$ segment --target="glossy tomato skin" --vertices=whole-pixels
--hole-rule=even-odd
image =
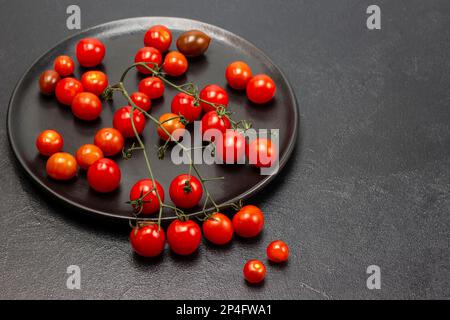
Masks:
[[[144,43],[146,47],[154,47],[162,53],[168,50],[171,44],[172,40],[172,35],[170,30],[166,26],[160,25],[155,25],[150,28],[146,33],[144,37]]]
[[[275,240],[268,245],[266,252],[269,260],[275,263],[281,263],[287,261],[289,256],[289,249],[286,243],[280,240]]]
[[[179,92],[181,93],[176,94],[173,99],[171,105],[171,112],[175,114],[180,114],[185,117],[187,121],[192,122],[198,119],[202,111],[201,107],[195,104],[195,98],[187,94]]]
[[[102,111],[102,103],[100,99],[95,94],[88,92],[83,92],[76,95],[73,100],[71,108],[74,115],[81,120],[90,121],[97,119],[100,115]]]
[[[56,71],[52,70],[47,70],[43,72],[42,72],[39,79],[39,84],[40,90],[43,94],[48,95],[52,95],[55,91],[57,84],[60,80],[60,76]]]
[[[101,64],[104,58],[106,51],[104,44],[100,40],[93,38],[84,38],[79,41],[76,46],[76,56],[78,61],[81,66],[86,67],[93,67]]]
[[[177,219],[172,222],[169,226],[167,233],[167,239],[170,247],[173,252],[180,255],[189,255],[195,252],[199,246],[201,241],[201,229],[196,223],[191,220],[185,221],[181,221]]]
[[[227,93],[224,88],[214,84],[211,84],[206,86],[201,90],[200,95],[200,99],[213,103],[217,105],[221,105],[227,107],[229,102],[229,98]],[[214,111],[217,109],[212,106],[204,102],[200,102],[204,112]]]
[[[250,67],[245,63],[241,61],[235,61],[227,66],[225,75],[229,86],[237,90],[241,90],[245,89],[248,83],[252,77],[252,73]]]
[[[276,161],[277,153],[276,146],[269,139],[261,138],[257,138],[248,144],[247,153],[247,159],[249,159],[249,162],[259,168],[266,167],[271,167]]]
[[[246,89],[247,96],[249,100],[256,104],[263,104],[268,102],[274,97],[276,90],[276,86],[273,80],[269,76],[262,74],[256,75],[248,82]]]
[[[57,100],[62,104],[70,106],[73,100],[77,94],[82,93],[84,89],[81,82],[74,78],[68,77],[69,78],[64,78],[59,81],[56,86],[55,93]]]
[[[38,136],[36,140],[36,146],[38,150],[42,155],[46,156],[50,156],[62,150],[64,143],[62,136],[57,131],[53,130],[43,130]]]
[[[145,257],[155,257],[161,255],[164,249],[165,243],[165,234],[163,228],[158,228],[158,224],[150,224],[136,228],[136,227],[131,230],[129,238],[132,247],[135,252],[139,255]]]
[[[94,138],[94,144],[101,149],[105,156],[113,156],[117,154],[122,151],[124,144],[124,139],[121,133],[117,130],[113,128],[104,128],[99,130],[96,134]]]
[[[230,164],[243,163],[245,158],[246,146],[246,141],[244,136],[241,132],[233,130],[227,130],[225,134],[223,134],[222,139],[218,139],[216,146],[216,156],[226,164]]]
[[[113,160],[106,158],[102,158],[93,163],[88,169],[87,175],[87,179],[89,184],[91,188],[98,192],[102,193],[106,193],[111,192],[118,188],[120,183],[121,177],[121,171],[118,165]]]
[[[245,238],[249,238],[257,236],[262,230],[264,226],[264,216],[262,212],[258,207],[252,205],[248,205],[241,208],[234,216],[232,220],[233,226],[236,234],[240,236]]]
[[[74,62],[71,57],[65,55],[61,55],[56,58],[54,62],[54,70],[62,77],[66,77],[72,74],[73,74],[75,66]]]
[[[78,164],[81,168],[87,170],[89,167],[91,165],[98,160],[104,158],[104,155],[101,149],[95,145],[91,144],[85,144],[80,147],[77,151],[75,156]]]
[[[228,118],[224,115],[220,117],[216,111],[210,111],[203,116],[201,122],[201,130],[202,136],[207,130],[211,129],[215,129],[219,130],[222,134],[225,134],[226,130],[231,128],[231,123]]]
[[[143,79],[142,79],[139,84],[138,90],[143,93],[147,95],[150,99],[157,99],[162,97],[164,93],[164,89],[165,89],[163,81],[160,78],[156,77],[148,77]]]
[[[249,260],[245,265],[243,269],[243,273],[245,280],[246,280],[250,283],[255,284],[262,282],[265,278],[266,272],[266,268],[264,264],[264,263],[259,260],[253,259],[255,260]]]
[[[155,180],[156,186],[156,191],[154,187],[153,180],[151,179],[141,179],[134,184],[130,191],[130,201],[137,200],[144,196],[146,196],[143,198],[144,202],[141,208],[139,208],[139,212],[144,215],[148,215],[153,214],[159,211],[160,205],[158,200],[157,193],[159,194],[161,201],[164,201],[165,195],[164,190],[159,182]],[[138,209],[134,205],[134,209],[138,211]],[[153,190],[152,192],[149,191]]]
[[[69,180],[73,178],[76,174],[78,168],[76,160],[71,154],[63,152],[57,152],[52,155],[47,161],[46,166],[46,171],[48,175],[52,178],[56,180]]]
[[[203,188],[200,181],[194,176],[186,174],[181,174],[173,179],[171,183],[169,191],[170,197],[174,204],[178,207],[184,209],[188,209],[194,207],[198,204],[202,197],[203,193]]]
[[[162,124],[157,128],[157,132],[159,136],[162,140],[166,140],[166,141],[170,139],[170,136],[161,128],[164,127],[167,131],[168,133],[172,135],[176,129],[184,130],[185,129],[185,125],[181,122],[180,117],[179,115],[172,113],[165,113],[159,118],[159,122]]]
[[[163,69],[167,74],[173,77],[177,77],[182,75],[187,71],[188,67],[188,62],[185,56],[181,53],[176,51],[172,51],[167,54],[164,60]]]
[[[132,106],[126,106],[119,109],[114,113],[113,122],[113,127],[122,133],[125,138],[136,137],[133,129],[131,116]],[[146,122],[145,117],[143,113],[135,109],[133,112],[133,117],[134,125],[138,134],[142,133],[145,127]]]
[[[136,106],[145,111],[149,111],[151,108],[151,101],[148,95],[144,93],[140,92],[135,92],[130,95],[130,99],[134,102]]]
[[[108,86],[108,78],[105,73],[104,73],[100,71],[86,71],[82,76],[81,80],[84,90],[88,92],[92,93],[98,96],[101,95]]]
[[[144,47],[140,49],[139,49],[135,56],[135,63],[142,62],[146,63],[147,66],[151,68],[155,68],[155,64],[159,66],[162,62],[162,56],[160,52],[155,48],[151,47]],[[144,67],[142,66],[137,66],[137,69],[140,73],[145,74],[151,74],[152,72]]]
[[[203,230],[203,234],[206,239],[212,243],[218,245],[224,245],[230,242],[232,239],[234,231],[232,223],[230,219],[225,215],[221,213],[213,213],[205,222],[204,220],[202,228]]]

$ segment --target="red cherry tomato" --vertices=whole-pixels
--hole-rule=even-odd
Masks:
[[[196,223],[191,220],[186,221],[174,220],[169,226],[167,233],[167,239],[170,247],[173,252],[180,255],[190,255],[196,251],[201,241],[201,229]]]
[[[38,136],[36,140],[36,146],[38,150],[42,155],[49,156],[62,150],[64,142],[62,136],[57,131],[53,130],[43,130]]]
[[[224,115],[220,117],[216,111],[210,111],[203,116],[201,122],[201,130],[202,136],[207,130],[211,129],[215,129],[219,130],[222,134],[225,134],[226,130],[231,128],[231,123],[228,118]]]
[[[225,134],[222,135],[222,139],[218,139],[216,147],[216,156],[224,162],[222,163],[231,164],[242,163],[245,158],[246,146],[246,141],[244,135],[240,132],[232,130],[227,130]]]
[[[262,212],[258,207],[251,205],[246,205],[239,210],[235,215],[232,220],[234,229],[236,233],[240,236],[245,238],[249,238],[257,236],[262,230],[264,226],[264,216]]]
[[[145,257],[154,257],[158,256],[163,252],[165,244],[165,234],[163,228],[158,228],[158,224],[150,224],[137,228],[133,228],[130,234],[130,242],[133,249],[138,255]]]
[[[230,87],[234,89],[239,90],[245,89],[248,83],[252,77],[252,73],[250,67],[245,63],[241,61],[235,61],[228,65],[226,69],[226,73],[225,75],[228,83]]]
[[[75,116],[81,120],[90,121],[97,119],[100,115],[102,111],[102,104],[99,98],[95,94],[88,92],[84,92],[77,94],[74,98],[72,102],[72,111]]]
[[[277,151],[275,146],[270,140],[263,138],[257,138],[249,143],[247,150],[247,158],[249,159],[249,163],[254,164],[257,168],[266,167],[271,167],[275,163],[277,155]]]
[[[186,174],[181,174],[173,179],[171,183],[169,191],[171,199],[176,206],[183,209],[186,209],[194,207],[198,204],[202,197],[203,193],[203,188],[200,181],[194,176]]]
[[[140,92],[135,92],[130,95],[131,100],[135,103],[136,106],[145,111],[149,111],[151,107],[151,101],[148,95],[144,93]]]
[[[267,255],[269,260],[276,263],[281,263],[287,261],[289,256],[289,249],[286,243],[280,240],[276,240],[272,242],[271,242],[267,248]]]
[[[39,83],[40,91],[44,94],[48,95],[52,95],[55,91],[57,83],[60,81],[60,76],[56,71],[52,70],[47,70],[43,72],[42,72],[39,79]]]
[[[131,118],[131,114],[132,106],[126,106],[119,109],[114,113],[113,122],[113,127],[121,132],[124,137],[127,138],[135,137],[135,135]],[[135,128],[139,135],[142,133],[145,127],[146,122],[144,114],[139,111],[135,109],[133,112],[133,119]]]
[[[108,85],[108,79],[105,73],[104,73],[100,71],[88,71],[83,74],[81,80],[83,87],[85,91],[90,92],[98,96],[102,94],[107,87]]]
[[[56,58],[54,62],[54,70],[62,77],[66,77],[72,74],[73,74],[75,66],[74,62],[71,57],[65,55],[61,55]]]
[[[256,260],[249,260],[245,265],[243,269],[243,273],[244,277],[249,283],[256,284],[262,282],[265,278],[266,272],[266,268],[262,261]]]
[[[121,172],[119,166],[112,160],[107,158],[103,158],[98,160],[91,165],[88,170],[87,175],[88,182],[91,188],[98,192],[102,193],[106,193],[111,192],[118,188],[121,178]]]
[[[159,66],[162,62],[162,56],[160,52],[155,48],[151,47],[146,47],[139,49],[135,56],[135,63],[142,62],[146,63],[147,66],[151,68],[155,68],[155,64]],[[151,74],[152,72],[144,67],[142,66],[137,66],[137,70],[141,73],[146,74]]]
[[[194,97],[184,93],[179,93],[174,96],[171,105],[171,112],[175,114],[183,115],[187,121],[192,122],[198,119],[202,111],[202,107],[195,105],[195,101]]]
[[[77,151],[75,156],[78,164],[82,169],[88,169],[90,165],[91,165],[98,160],[103,158],[105,156],[104,155],[101,149],[95,145],[91,144],[85,144],[80,147]]]
[[[214,84],[205,86],[200,93],[200,99],[204,100],[217,105],[221,105],[227,107],[229,102],[229,98],[227,92],[221,87]],[[215,111],[216,108],[204,102],[200,102],[204,112]]]
[[[175,77],[181,76],[182,75],[187,71],[188,67],[188,62],[185,56],[181,53],[176,51],[172,51],[167,54],[164,60],[163,69],[168,75]]]
[[[150,99],[157,99],[163,96],[164,92],[164,84],[162,80],[160,78],[156,77],[147,77],[140,81],[138,90],[143,93],[147,95]]]
[[[117,130],[113,128],[104,128],[99,130],[96,134],[94,138],[94,144],[100,148],[103,152],[105,156],[113,156],[117,154],[122,151],[124,144],[124,139],[121,133]]]
[[[106,50],[104,44],[100,40],[93,38],[86,38],[79,41],[76,46],[76,56],[78,61],[81,66],[86,67],[93,67],[101,64],[105,55]]]
[[[262,74],[253,77],[248,83],[246,89],[246,93],[249,100],[256,104],[263,104],[268,102],[274,97],[276,90],[276,86],[273,80],[269,76]]]
[[[172,35],[169,29],[162,25],[155,25],[150,28],[146,33],[144,37],[144,43],[146,47],[154,47],[162,53],[168,50],[170,46],[172,39]]]
[[[81,93],[84,89],[81,82],[74,78],[69,77],[60,80],[56,86],[55,93],[57,100],[61,103],[65,105],[71,105],[74,98],[77,94]]]
[[[47,161],[46,166],[46,171],[48,175],[52,178],[56,180],[68,180],[73,178],[76,174],[78,166],[75,158],[71,154],[63,152],[57,152],[52,155]]]
[[[217,245],[222,245],[226,244],[231,241],[234,231],[232,223],[230,219],[225,215],[221,213],[214,213],[204,222],[202,227],[205,238],[211,242]]]
[[[166,141],[170,139],[170,137],[162,128],[166,129],[167,132],[172,135],[176,129],[185,130],[185,126],[182,122],[179,115],[172,113],[165,113],[159,118],[159,122],[162,124],[157,128],[157,132],[159,136],[162,140],[166,140]]]
[[[130,201],[135,201],[140,199],[143,197],[142,202],[139,206],[136,204],[132,204],[135,210],[143,215],[147,215],[155,213],[159,211],[160,207],[160,202],[159,204],[157,192],[162,202],[165,199],[164,190],[160,184],[155,179],[156,187],[155,189],[152,179],[141,179],[135,183],[131,189],[130,194]]]

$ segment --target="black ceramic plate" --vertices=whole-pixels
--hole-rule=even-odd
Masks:
[[[122,171],[122,181],[119,189],[109,194],[99,194],[89,188],[84,172],[80,171],[75,179],[68,182],[60,182],[49,179],[45,171],[46,158],[39,155],[35,147],[35,139],[43,129],[55,129],[62,134],[65,142],[64,151],[74,154],[79,146],[86,143],[92,143],[95,132],[102,127],[111,127],[113,110],[125,104],[125,100],[117,93],[115,100],[109,105],[105,103],[101,119],[91,123],[76,120],[68,107],[58,104],[54,97],[46,97],[40,94],[38,86],[38,79],[41,72],[47,69],[51,69],[54,58],[59,55],[64,54],[74,57],[75,44],[83,37],[97,37],[105,43],[107,50],[106,56],[100,69],[107,73],[111,83],[116,83],[124,69],[132,63],[136,51],[143,46],[143,35],[151,25],[164,24],[172,30],[174,39],[171,49],[176,49],[174,43],[181,32],[192,29],[202,30],[213,39],[205,56],[191,61],[186,78],[177,80],[181,83],[188,80],[197,84],[200,88],[207,84],[215,83],[227,88],[230,98],[230,110],[234,112],[235,119],[250,119],[255,128],[280,129],[279,137],[280,145],[280,170],[284,166],[294,147],[298,126],[298,114],[296,101],[292,90],[283,74],[266,55],[253,45],[240,37],[218,27],[192,20],[164,17],[148,17],[115,21],[91,28],[63,41],[39,58],[20,80],[11,97],[8,112],[8,132],[11,145],[19,161],[29,175],[41,187],[63,201],[90,213],[111,217],[128,219],[133,216],[127,203],[130,187],[139,179],[147,177],[143,160],[142,153],[136,152],[131,160],[126,161],[116,157]],[[223,203],[249,197],[266,185],[274,176],[261,176],[259,170],[248,165],[200,165],[199,169],[205,177],[225,176],[225,180],[208,183],[210,191],[217,203]],[[273,78],[277,86],[276,98],[267,105],[257,106],[249,103],[244,92],[237,92],[227,87],[224,72],[227,65],[234,60],[245,60],[252,69],[254,74],[265,73]],[[166,202],[170,202],[168,187],[172,178],[188,169],[186,165],[175,166],[167,156],[163,161],[157,159],[155,146],[160,143],[153,127],[147,126],[143,136],[148,149],[157,179],[164,186],[166,193]],[[153,101],[152,114],[157,116],[170,111],[170,102],[176,91],[168,88],[163,99]],[[130,92],[136,89],[141,75],[130,73],[126,85]],[[75,75],[78,79],[85,70],[80,67],[75,70]],[[165,212],[165,219],[174,215],[170,212]],[[196,208],[192,212],[200,210]]]

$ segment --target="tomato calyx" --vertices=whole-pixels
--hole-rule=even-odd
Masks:
[[[132,205],[133,209],[133,214],[134,212],[137,216],[138,215],[143,212],[142,211],[144,207],[144,204],[153,202],[152,201],[152,199],[146,200],[145,199],[148,195],[157,190],[156,189],[155,187],[153,188],[144,194],[142,190],[139,197],[140,198],[134,200],[126,201],[126,203]]]

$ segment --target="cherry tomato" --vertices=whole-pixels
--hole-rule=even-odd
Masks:
[[[76,160],[71,154],[63,152],[57,152],[52,155],[47,161],[46,166],[46,171],[49,176],[54,179],[59,180],[68,180],[72,178],[76,175],[77,169],[78,168]]]
[[[75,66],[73,59],[70,57],[65,55],[61,55],[56,58],[54,62],[54,70],[62,77],[66,77],[72,74],[73,74]]]
[[[229,100],[227,92],[221,87],[214,84],[205,86],[200,93],[200,99],[219,105],[226,107],[228,106]],[[204,112],[215,111],[216,108],[204,102],[200,102]]]
[[[198,30],[190,30],[181,34],[178,38],[176,43],[177,49],[187,57],[196,57],[201,55],[205,53],[209,46],[211,39],[208,35]]]
[[[271,167],[275,163],[277,155],[277,151],[275,146],[270,140],[263,138],[257,138],[249,143],[247,150],[247,158],[249,159],[249,163],[254,164],[257,168],[266,167]]]
[[[264,216],[262,212],[258,207],[251,205],[246,205],[239,210],[235,215],[232,220],[234,229],[236,233],[240,236],[245,238],[249,238],[257,236],[262,230],[264,226]]]
[[[100,148],[103,152],[105,156],[113,156],[120,152],[123,148],[124,144],[124,139],[121,133],[117,130],[113,128],[104,128],[99,130],[96,134],[94,138],[94,144]]]
[[[231,88],[239,90],[245,89],[248,83],[252,77],[252,73],[250,67],[245,63],[241,61],[235,61],[227,66],[225,75],[228,83]]]
[[[271,242],[267,248],[267,255],[269,260],[276,263],[279,263],[287,261],[289,256],[289,249],[286,243],[280,240],[276,240],[272,242]]]
[[[79,41],[76,46],[76,55],[77,59],[81,66],[86,67],[93,67],[98,65],[102,62],[105,55],[106,50],[104,44],[100,40],[93,38],[84,38]]]
[[[195,105],[195,101],[194,97],[184,93],[179,93],[174,96],[171,105],[171,112],[175,114],[180,114],[185,117],[187,121],[192,122],[198,119],[202,111],[202,109],[199,105]]]
[[[65,105],[71,105],[73,100],[76,95],[80,93],[84,90],[83,86],[81,82],[74,78],[68,77],[69,78],[64,78],[59,81],[56,86],[55,93],[57,100],[61,103]]]
[[[132,108],[131,106],[126,106],[117,110],[114,114],[113,120],[113,124],[114,128],[120,131],[125,138],[135,137],[131,116],[131,112]],[[142,133],[145,127],[146,122],[144,114],[139,111],[135,109],[133,112],[133,119],[135,128],[139,135]]]
[[[167,232],[167,239],[170,247],[173,252],[180,255],[190,255],[196,251],[201,241],[201,229],[196,223],[191,220],[186,221],[174,220],[169,226]]]
[[[72,102],[72,111],[75,116],[81,120],[90,121],[94,120],[99,117],[102,111],[102,103],[98,97],[94,94],[89,92],[84,92],[77,94],[74,98]]]
[[[94,162],[88,169],[87,176],[88,182],[91,188],[98,192],[103,193],[107,193],[117,189],[120,183],[121,177],[121,171],[118,165],[112,160],[107,158],[103,158]]]
[[[146,33],[144,37],[144,43],[146,47],[154,47],[162,53],[168,50],[170,46],[172,39],[172,35],[169,29],[162,25],[155,25],[150,28]]]
[[[202,136],[207,130],[211,129],[215,129],[219,130],[222,134],[225,134],[226,130],[231,128],[231,124],[229,120],[225,115],[221,116],[220,117],[216,111],[210,111],[203,116],[201,122],[201,130]]]
[[[176,129],[185,129],[185,125],[182,122],[179,115],[172,113],[165,113],[159,118],[159,122],[162,124],[157,128],[157,132],[159,136],[162,140],[168,140],[171,138],[170,137],[162,128],[166,129],[167,132],[172,135]]]
[[[230,219],[225,215],[221,213],[214,213],[204,222],[202,227],[205,238],[211,242],[217,245],[223,245],[231,241],[234,231],[232,223]]]
[[[165,234],[163,228],[158,228],[158,224],[150,224],[136,228],[138,227],[133,228],[129,236],[131,245],[134,251],[139,255],[145,257],[154,257],[158,256],[163,252],[165,244]]]
[[[276,86],[273,80],[269,76],[262,74],[253,77],[248,83],[246,88],[246,92],[248,99],[254,103],[259,104],[263,104],[268,102],[274,97],[276,90]]]
[[[151,68],[155,68],[155,64],[159,66],[162,62],[162,56],[160,52],[155,48],[151,47],[144,47],[140,49],[139,49],[135,56],[135,63],[142,62],[146,63],[147,66]],[[137,66],[137,70],[141,73],[146,74],[151,74],[152,72],[144,67],[142,66]]]
[[[202,197],[203,193],[203,188],[200,181],[194,176],[186,174],[181,174],[173,179],[171,183],[169,191],[171,199],[176,206],[183,209],[186,209],[194,207],[198,204]]]
[[[140,92],[135,92],[130,95],[131,100],[135,103],[136,106],[145,111],[149,111],[151,107],[151,101],[148,95],[144,93]]]
[[[40,91],[44,94],[48,95],[52,95],[55,91],[57,84],[60,80],[60,76],[56,71],[52,70],[49,70],[42,72],[39,79],[39,83]]]
[[[188,67],[188,63],[186,57],[181,53],[176,51],[172,51],[167,54],[164,60],[163,69],[168,75],[175,77],[181,76],[182,75],[187,71]]]
[[[156,77],[149,77],[142,79],[139,84],[138,90],[143,93],[147,95],[150,99],[157,99],[163,96],[164,92],[164,84],[162,80],[160,78]]]
[[[61,151],[63,147],[63,139],[61,135],[57,131],[53,130],[43,130],[38,136],[36,140],[36,146],[39,151],[42,155],[49,156],[53,154]]]
[[[88,71],[83,74],[81,80],[83,87],[85,91],[90,92],[98,96],[101,95],[108,86],[108,78],[105,73],[104,73],[100,71]]]
[[[240,132],[233,130],[227,130],[217,142],[216,149],[216,156],[224,162],[222,163],[231,164],[242,163],[245,157],[246,145],[246,141],[244,135]]]
[[[250,283],[254,284],[262,282],[265,278],[266,273],[266,269],[265,265],[260,261],[255,259],[253,260],[249,260],[245,265],[243,269],[243,274],[245,279]]]
[[[101,149],[95,145],[91,144],[85,144],[80,147],[77,151],[75,156],[78,164],[82,169],[88,169],[90,165],[91,165],[98,160],[104,158],[104,155]]]
[[[164,190],[160,184],[160,183],[155,180],[156,188],[154,186],[152,179],[141,179],[135,183],[131,189],[130,194],[130,201],[134,201],[138,200],[143,197],[144,197],[140,207],[135,204],[132,204],[135,210],[144,215],[152,214],[158,212],[160,208],[160,202],[159,204],[157,192],[162,202],[165,197]]]

